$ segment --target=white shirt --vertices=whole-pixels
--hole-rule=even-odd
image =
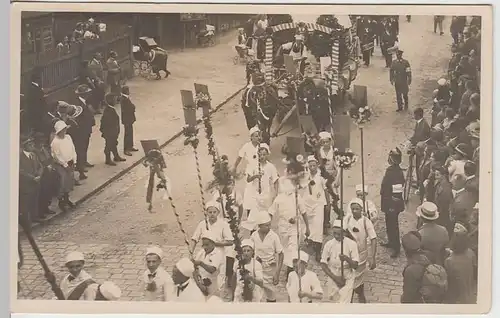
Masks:
[[[215,237],[218,243],[224,241],[233,241],[233,236],[231,230],[228,223],[223,219],[219,217],[217,221],[212,225],[207,219],[206,223],[205,220],[201,221],[196,228],[194,233],[192,237],[192,240],[199,242],[206,233],[207,232],[211,232]],[[226,247],[215,247],[222,255],[226,255],[225,254]],[[208,231],[207,228],[207,224],[208,222]]]
[[[199,273],[202,279],[207,278],[211,280],[212,284],[210,287],[219,286],[218,278],[222,264],[224,255],[220,253],[220,251],[215,247],[214,250],[207,254],[205,250],[201,250],[196,254],[195,260],[200,261],[205,264],[216,268],[216,272],[212,273],[207,272],[202,266],[199,266]]]
[[[143,274],[144,292],[144,296],[145,300],[150,301],[173,301],[174,297],[175,286],[171,277],[169,273],[162,267],[158,267],[154,273],[151,273],[148,268]],[[150,291],[146,290],[148,284],[153,282],[156,284],[156,291]],[[153,275],[151,277],[148,275]]]
[[[333,146],[327,151],[329,152],[325,152],[324,147],[320,148],[320,159],[322,159],[326,160],[325,167],[325,168],[335,179],[337,172],[337,168],[334,156],[334,150]]]
[[[184,290],[180,291],[179,290],[179,294],[177,294],[177,289],[178,291],[177,285],[174,289],[174,301],[177,302],[191,302],[195,303],[206,302],[206,298],[193,279],[189,279],[186,283],[182,284],[182,286],[186,286]]]
[[[262,240],[258,231],[252,232],[251,239],[255,245],[255,255],[261,259],[262,263],[271,265],[272,264],[277,264],[276,254],[283,253],[283,248],[279,236],[271,229]]]
[[[323,294],[323,290],[321,286],[321,283],[315,273],[311,271],[306,269],[303,276],[301,278],[301,287],[302,291],[314,294],[319,293]],[[298,295],[299,289],[299,281],[297,273],[293,271],[288,274],[288,281],[286,287],[288,294],[291,303],[307,303],[310,299],[306,297],[299,299]]]
[[[69,297],[75,288],[85,281],[92,278],[88,273],[82,270],[78,276],[71,281],[70,282],[69,278],[72,274],[67,274],[61,282],[60,287],[62,291],[65,298],[66,299]],[[96,290],[92,288],[87,288],[82,295],[79,300],[95,300],[96,294]]]
[[[244,269],[248,270],[253,277],[257,279],[262,281],[264,279],[262,266],[254,257],[249,263],[244,265]],[[242,302],[242,294],[244,283],[241,278],[238,261],[236,261],[234,265],[233,269],[236,274],[236,285],[234,294],[235,296],[235,301],[238,302],[238,301]],[[262,295],[262,291],[260,287],[252,283],[253,287],[253,302],[260,302]]]
[[[334,275],[341,276],[341,262],[339,256],[341,253],[341,243],[334,238],[333,238],[325,243],[324,246],[321,259],[321,263],[327,264],[329,268]],[[349,257],[354,261],[359,262],[359,256],[357,244],[356,242],[346,237],[344,237],[343,251],[345,255]],[[354,279],[354,269],[350,268],[348,263],[344,261],[344,277],[347,279]]]
[[[303,215],[306,213],[306,209],[304,201],[302,197],[298,194],[297,203],[296,205],[295,193],[289,194],[284,193],[280,193],[275,199],[268,211],[273,217],[278,219],[278,225],[283,228],[287,228],[291,231],[296,231],[296,224],[292,224],[288,221],[291,219],[296,219],[297,215],[297,206],[298,208],[299,215]],[[295,221],[300,223],[300,219]]]
[[[260,170],[264,173],[261,179],[261,189],[263,194],[270,194],[274,187],[274,183],[279,179],[279,175],[277,170],[275,166],[269,162],[265,162],[267,163],[261,164]],[[253,176],[259,173],[258,162],[253,163],[248,165],[246,172],[246,176]],[[258,194],[259,183],[259,179],[257,178],[251,182],[246,184],[251,188]]]
[[[318,206],[323,206],[327,204],[325,194],[326,184],[326,180],[321,176],[319,170],[314,176],[308,173],[306,179],[307,183],[303,185],[304,187],[301,192],[302,196],[303,196],[306,207],[309,211],[309,213],[313,213],[315,208]],[[311,185],[312,182],[315,185]]]
[[[368,241],[378,238],[377,237],[373,224],[369,219],[364,216],[357,220],[352,215],[347,215],[344,219],[344,225],[349,232],[353,235],[356,241],[358,247],[359,259],[360,264],[365,263],[368,257]],[[358,229],[359,231],[355,233],[354,228]]]
[[[63,166],[67,168],[67,163],[72,160],[76,163],[76,153],[74,145],[72,139],[70,135],[66,134],[63,139],[56,135],[53,139],[51,143],[51,149],[52,157],[59,163]]]
[[[258,145],[254,146],[251,141],[249,141],[242,146],[239,151],[238,154],[239,157],[245,159],[248,165],[252,163],[253,163],[257,164],[258,152]]]

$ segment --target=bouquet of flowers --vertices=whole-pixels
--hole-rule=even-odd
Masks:
[[[211,100],[211,98],[209,94],[205,94],[205,93],[200,92],[196,94],[195,98],[196,104],[198,107],[202,107],[203,103],[209,103]]]
[[[343,152],[341,152],[336,148],[335,147],[334,152],[335,160],[338,166],[343,169],[350,169],[357,161],[357,157],[351,149],[347,149]]]
[[[354,119],[356,123],[357,124],[361,124],[370,120],[371,118],[372,113],[371,109],[367,106],[363,106],[365,107],[352,107],[349,112],[350,117]]]

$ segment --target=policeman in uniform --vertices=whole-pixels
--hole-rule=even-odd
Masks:
[[[389,165],[382,180],[380,193],[381,197],[381,210],[385,215],[386,229],[388,241],[381,246],[391,248],[393,251],[391,258],[398,258],[400,251],[400,238],[398,218],[400,213],[404,211],[405,205],[403,198],[403,191],[405,180],[403,172],[400,166],[402,159],[402,153],[397,147],[389,152],[388,161]]]
[[[369,66],[370,62],[370,58],[373,53],[374,47],[374,41],[375,37],[374,33],[372,29],[368,27],[367,26],[364,30],[362,38],[362,50],[363,60],[366,66]]]
[[[411,75],[411,68],[409,62],[402,57],[403,51],[398,48],[397,55],[397,59],[393,61],[391,66],[390,73],[390,80],[391,84],[395,86],[398,107],[397,111],[401,111],[403,108],[403,100],[404,102],[404,109],[407,110],[408,108],[408,97],[409,85],[411,85],[412,76]]]

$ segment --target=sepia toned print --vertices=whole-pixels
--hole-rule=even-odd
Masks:
[[[431,10],[410,16],[412,5],[403,10],[331,9],[297,10],[297,6],[276,10],[237,5],[232,13],[207,4],[208,10],[177,11],[167,6],[156,12],[95,5],[91,12],[19,8],[19,88],[18,147],[12,154],[18,163],[17,239],[16,303],[25,306],[34,300],[74,300],[80,312],[118,302],[132,302],[139,313],[150,302],[187,305],[182,312],[202,310],[185,303],[231,304],[260,303],[250,309],[265,312],[288,312],[293,304],[342,305],[346,311],[362,308],[355,304],[419,304],[423,307],[448,305],[450,312],[469,304],[463,312],[479,312],[490,304],[490,231],[482,224],[491,217],[491,170],[490,123],[482,121],[487,133],[480,134],[480,117],[491,115],[490,67],[491,47],[485,46],[484,36],[491,36],[491,18],[482,10]],[[158,312],[172,312],[172,307],[163,307]],[[403,314],[405,305],[394,309]]]

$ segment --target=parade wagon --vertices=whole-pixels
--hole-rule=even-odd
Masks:
[[[337,108],[343,107],[345,94],[357,76],[360,52],[360,44],[357,36],[356,21],[347,17],[343,18],[335,18],[336,23],[335,27],[330,27],[316,23],[295,22],[285,23],[268,28],[268,34],[265,44],[264,70],[266,83],[273,84],[278,87],[278,94],[280,101],[277,113],[278,125],[273,134],[277,135],[283,126],[292,118],[298,118],[299,126],[314,124],[316,131],[331,129],[334,114]],[[283,50],[274,50],[274,37],[281,31],[294,29],[314,57],[297,58],[287,54],[280,56]],[[322,16],[316,21],[320,22],[326,16]]]
[[[145,37],[140,37],[137,45],[133,45],[134,67],[134,71],[135,75],[139,75],[146,78],[150,78],[151,75],[156,75],[156,79],[161,79],[160,71],[165,71],[165,78],[169,76],[170,73],[167,69],[168,55],[167,51],[159,47],[155,40],[153,38]]]

